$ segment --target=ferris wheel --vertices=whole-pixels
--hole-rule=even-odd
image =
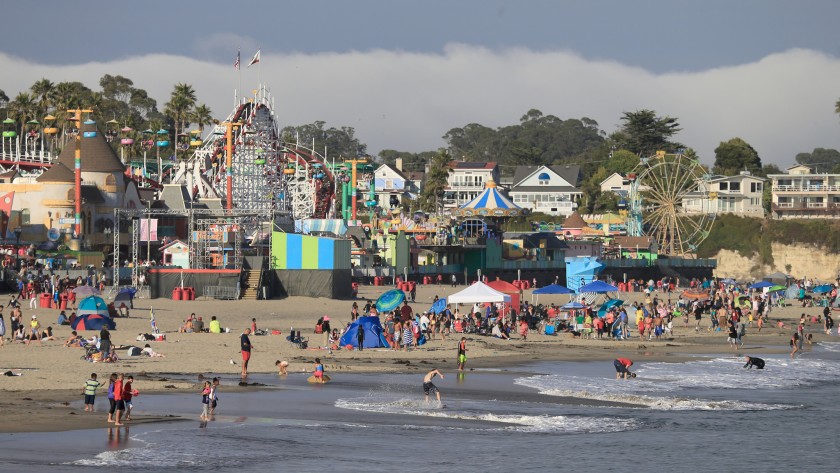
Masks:
[[[634,171],[628,175],[631,181],[629,204],[628,234],[632,236],[650,236],[657,243],[659,254],[675,256],[688,256],[694,254],[699,244],[708,236],[715,218],[717,205],[714,201],[717,197],[716,193],[710,191],[710,175],[696,160],[681,153],[670,154],[660,151],[654,156],[642,159]]]

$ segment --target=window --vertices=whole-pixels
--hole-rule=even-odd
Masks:
[[[728,190],[729,188],[729,183],[725,182],[720,182],[719,185],[719,190],[724,191]]]
[[[550,177],[548,173],[542,172],[538,177],[539,185],[549,185]]]
[[[762,192],[762,183],[758,182],[752,182],[750,186],[750,192],[754,193],[758,192]]]
[[[30,223],[30,212],[28,208],[27,208],[20,210],[20,215],[21,225],[29,225]]]
[[[731,182],[729,186],[731,191],[740,191],[740,182]]]

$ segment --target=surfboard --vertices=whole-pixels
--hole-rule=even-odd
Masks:
[[[321,384],[314,375],[311,376],[306,379],[310,383],[317,384]],[[327,375],[324,375],[323,377],[324,379],[325,384],[326,383],[330,382],[331,378]]]

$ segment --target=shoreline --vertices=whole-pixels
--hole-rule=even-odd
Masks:
[[[71,327],[52,324],[59,310],[22,308],[24,320],[36,313],[44,326],[53,325],[57,340],[27,347],[21,344],[8,344],[0,349],[3,361],[0,370],[22,370],[23,376],[0,377],[0,408],[5,413],[0,419],[0,433],[45,432],[107,427],[103,411],[88,417],[83,410],[70,407],[68,403],[80,401],[83,382],[95,371],[104,382],[112,371],[134,375],[136,388],[144,394],[193,394],[204,377],[222,376],[225,391],[263,389],[259,386],[238,387],[232,380],[238,380],[240,367],[239,334],[255,317],[259,328],[281,330],[281,336],[252,336],[253,352],[248,373],[256,375],[276,374],[274,360],[288,360],[290,373],[310,372],[316,357],[321,357],[328,373],[409,373],[436,368],[448,373],[455,371],[458,334],[447,337],[447,341],[433,340],[410,352],[382,349],[348,350],[300,349],[284,339],[293,326],[310,339],[310,348],[320,343],[323,336],[312,333],[315,322],[322,315],[331,315],[334,328],[341,328],[349,319],[350,300],[292,297],[282,300],[254,301],[184,301],[136,299],[130,318],[119,318],[112,339],[115,344],[143,346],[146,342],[135,342],[136,334],[149,332],[149,310],[154,307],[157,324],[166,336],[166,342],[147,342],[166,358],[127,357],[114,364],[91,363],[80,360],[83,349],[62,347]],[[666,339],[649,341],[635,337],[622,341],[607,339],[576,339],[567,334],[552,336],[532,333],[525,342],[518,337],[508,341],[475,335],[467,335],[467,368],[515,370],[533,362],[610,361],[622,355],[642,364],[647,361],[682,362],[727,354],[788,354],[787,343],[801,312],[816,316],[821,308],[784,307],[773,311],[770,319],[786,321],[787,329],[769,327],[758,334],[755,327],[748,329],[744,347],[735,352],[727,345],[725,332],[707,332],[708,320],[704,318],[701,331],[695,333],[692,320],[687,328],[680,322],[675,323],[675,334]],[[177,328],[191,312],[208,320],[215,315],[231,333],[214,334],[179,333]],[[418,288],[414,311],[426,311],[435,295],[446,296],[458,289],[428,284]],[[362,285],[357,303],[376,299],[382,288]],[[825,335],[820,326],[809,323],[805,331],[814,335],[814,343],[837,339]],[[145,423],[175,421],[180,418],[164,414],[141,417]],[[621,293],[628,304],[641,297],[642,293]],[[565,298],[542,296],[540,302],[565,303]],[[98,403],[106,396],[106,385],[97,391]],[[88,338],[94,332],[81,332]]]

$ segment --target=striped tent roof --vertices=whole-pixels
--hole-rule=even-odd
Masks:
[[[458,209],[453,211],[453,215],[460,216],[517,216],[522,214],[523,210],[499,192],[494,181],[490,180],[485,185],[485,189],[474,199]]]

